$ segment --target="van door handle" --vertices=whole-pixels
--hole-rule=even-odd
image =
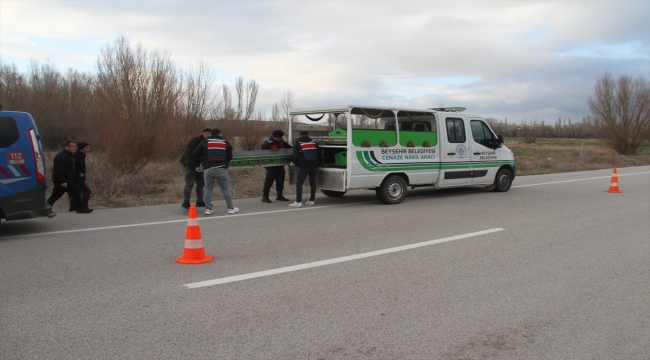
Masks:
[[[454,152],[450,152],[452,153],[447,153],[447,155],[456,155],[456,153]]]
[[[482,153],[478,152],[475,152],[472,154],[476,155],[480,155]]]

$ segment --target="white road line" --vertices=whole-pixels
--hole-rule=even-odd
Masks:
[[[511,186],[511,188],[515,188],[528,187],[535,186],[546,185],[571,182],[584,181],[598,179],[611,178],[611,175],[607,176],[603,176],[599,177],[587,178],[568,180],[551,182],[521,185],[516,185]],[[650,174],[650,172],[639,172],[641,173],[622,174],[618,174],[618,177],[645,174]]]
[[[372,257],[423,247],[451,241],[473,237],[506,230],[501,228],[492,229],[454,236],[391,248],[336,258],[314,262],[275,269],[228,277],[186,284],[182,285],[189,289],[211,286],[263,277],[323,266],[344,262]]]
[[[155,222],[141,223],[90,228],[66,230],[58,231],[37,233],[31,234],[2,237],[0,237],[2,239],[13,239],[38,236],[54,235],[61,234],[96,231],[125,228],[166,224],[182,222],[188,222],[187,218],[181,219]],[[248,213],[210,217],[199,217],[198,221],[221,220],[245,216],[249,216],[279,213],[294,211],[315,210],[336,207],[355,205],[368,203],[373,201],[368,201],[364,202],[360,202],[308,207],[296,208]]]
[[[91,228],[67,230],[20,235],[3,237],[1,239],[15,239],[29,237],[63,234],[95,231],[115,229],[145,226],[149,226],[165,224],[181,222],[186,222],[188,219],[172,220],[156,222],[130,224]],[[376,201],[367,201],[365,202],[360,202],[310,207],[304,207],[296,209],[291,209],[267,211],[221,216],[207,218],[207,217],[199,218],[199,221],[216,220],[220,220],[228,218],[234,218],[242,216],[248,216],[269,214],[286,212],[291,211],[296,211],[322,209],[326,208],[370,203]],[[521,185],[513,185],[512,188],[516,188],[554,184],[590,180],[608,178],[612,176],[602,176],[600,177],[587,178],[552,182]],[[641,173],[622,174],[618,174],[619,177],[629,176],[633,175],[650,174],[650,172],[639,172]]]

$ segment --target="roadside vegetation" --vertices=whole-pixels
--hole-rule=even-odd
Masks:
[[[255,80],[236,79],[233,87],[215,82],[215,72],[200,61],[184,69],[176,65],[167,51],[148,51],[140,45],[132,46],[123,35],[110,44],[106,44],[98,58],[95,73],[82,73],[72,68],[61,74],[53,64],[33,61],[30,71],[22,74],[14,65],[0,64],[0,102],[5,110],[25,111],[33,115],[45,146],[48,168],[54,154],[65,140],[84,141],[91,144],[91,152],[87,159],[89,185],[93,190],[92,207],[122,207],[182,203],[183,175],[179,160],[189,140],[206,127],[219,128],[237,150],[259,149],[261,143],[276,128],[288,133],[290,109],[296,106],[291,92],[285,92],[280,100],[275,103],[269,116],[264,111],[256,110],[256,102],[259,86]],[[650,86],[644,77],[621,76],[617,80],[607,74],[596,80],[593,94],[585,99],[592,113],[579,121],[559,118],[552,125],[538,119],[520,119],[509,123],[507,119],[486,119],[497,134],[504,135],[506,145],[514,151],[518,176],[650,164]],[[231,186],[234,198],[261,197],[264,172],[262,168],[231,170]],[[352,120],[357,127],[375,128],[378,120],[356,115]],[[336,118],[329,116],[327,124],[345,127],[345,114]],[[65,201],[56,203],[57,211],[64,211]],[[291,194],[292,188],[285,186],[286,194]],[[216,190],[214,199],[219,199],[220,193]]]
[[[90,204],[96,208],[144,206],[167,204],[180,204],[182,200],[182,192],[184,184],[183,173],[177,159],[151,161],[136,174],[124,175],[106,163],[103,153],[92,150],[88,157],[88,182],[94,193]],[[538,138],[535,143],[526,143],[524,137],[511,137],[505,139],[505,145],[512,150],[515,155],[518,176],[602,169],[607,169],[634,166],[650,165],[650,142],[643,143],[636,155],[620,155],[606,146],[602,140],[594,139],[560,138]],[[263,168],[250,168],[248,169],[230,169],[231,190],[235,199],[260,197],[265,173]],[[67,211],[67,201],[62,200],[55,204],[55,211]],[[296,193],[294,187],[289,186],[286,181],[284,194],[290,196]],[[218,187],[213,194],[213,200],[223,200]],[[49,167],[55,152],[47,152]],[[272,188],[271,193],[273,199],[275,194]]]

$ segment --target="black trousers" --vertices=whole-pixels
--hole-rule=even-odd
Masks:
[[[76,205],[77,209],[84,207],[81,201],[81,191],[78,186],[69,182],[66,187],[62,187],[60,183],[54,183],[53,189],[51,195],[48,199],[46,204],[53,206],[56,201],[60,198],[66,193],[73,198]]]
[[[276,187],[276,191],[278,195],[281,195],[283,191],[285,178],[285,166],[273,166],[271,167],[266,167],[266,174],[263,189],[263,196],[268,197],[269,192],[274,182]]]
[[[77,187],[78,186],[81,193],[81,201],[84,208],[89,208],[89,200],[91,196],[92,191],[91,190],[88,186],[85,181],[81,183],[76,183]],[[68,196],[70,204],[70,211],[79,209],[76,205],[75,200],[69,193]]]
[[[316,185],[316,180],[318,173],[318,167],[312,167],[310,168],[300,168],[297,176],[296,187],[296,202],[302,202],[302,190],[304,182],[308,176],[309,177],[310,189],[310,196],[309,201],[315,201]]]
[[[201,172],[197,172],[195,167],[188,166],[184,166],[183,169],[185,176],[185,184],[183,192],[183,198],[184,203],[189,203],[193,187],[196,182],[196,202],[198,203],[204,201],[204,193],[205,185],[204,174]]]

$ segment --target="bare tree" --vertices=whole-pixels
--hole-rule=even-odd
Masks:
[[[271,121],[276,122],[282,122],[283,120],[280,108],[277,102],[273,104],[272,110]]]
[[[249,80],[244,90],[244,81],[242,77],[239,77],[235,82],[235,87],[237,98],[237,106],[235,119],[240,120],[246,120],[250,119],[254,112],[255,105],[258,91],[258,85],[255,80]]]
[[[236,79],[235,84],[235,90],[237,97],[237,105],[235,118],[236,120],[240,120],[242,119],[243,107],[243,98],[244,94],[243,87],[243,79],[244,78],[240,77]]]
[[[246,87],[245,100],[245,118],[246,120],[250,119],[253,115],[255,109],[256,101],[257,96],[259,87],[256,81],[251,79],[247,83]]]
[[[42,139],[44,147],[51,148],[57,148],[60,143],[67,139],[74,139],[78,130],[77,122],[72,124],[66,121],[65,110],[66,112],[66,97],[64,93],[63,78],[61,74],[52,63],[48,62],[42,64],[32,59],[28,79],[31,90],[31,97],[30,112],[38,122],[39,129],[44,134]]]
[[[530,144],[535,143],[538,136],[538,127],[539,127],[538,123],[538,119],[534,119],[534,120],[530,122],[530,126],[527,121],[528,120],[524,120],[523,125],[522,131],[523,133],[524,142]]]
[[[63,92],[64,109],[63,118],[64,126],[69,128],[68,133],[74,134],[71,138],[78,140],[92,140],[94,144],[99,137],[91,128],[92,124],[95,123],[97,116],[95,96],[95,77],[89,74],[77,72],[77,70],[69,69],[62,81],[61,91]]]
[[[204,127],[210,115],[213,113],[218,101],[218,96],[213,89],[212,85],[213,79],[212,71],[203,62],[199,62],[196,66],[191,66],[184,77],[183,90],[180,97],[178,118],[173,129],[176,133],[181,144],[186,144],[192,136],[196,136],[197,132]]]
[[[244,150],[255,150],[260,148],[262,142],[268,135],[270,123],[262,119],[266,116],[259,110],[254,121],[253,119],[244,120],[244,125],[240,131],[239,142]]]
[[[166,148],[163,143],[157,142],[162,131],[173,118],[181,92],[180,85],[175,66],[171,60],[169,53],[155,51],[151,52],[145,51],[139,43],[134,50],[130,47],[126,38],[120,35],[113,46],[105,46],[98,61],[97,90],[103,109],[102,145],[116,166],[126,173],[134,173],[138,171],[160,152]]]
[[[0,104],[2,104],[4,110],[9,110],[26,111],[28,108],[31,101],[30,96],[31,96],[26,77],[18,71],[17,67],[13,63],[11,66],[3,65],[0,60]]]
[[[227,84],[222,84],[222,100],[218,108],[218,114],[217,119],[227,119],[234,120],[236,115],[235,111],[232,107],[232,95],[229,88]]]
[[[606,145],[623,155],[631,155],[636,153],[641,143],[650,136],[650,85],[644,77],[633,78],[626,75],[621,76],[616,80],[607,72],[603,77],[598,79],[594,88],[594,94],[588,98],[588,105],[594,117],[592,125],[596,133],[604,140]]]
[[[289,128],[289,122],[291,119],[290,115],[290,111],[294,106],[294,99],[291,93],[292,92],[287,92],[285,93],[284,93],[281,101],[280,106],[282,110],[283,116],[285,123],[285,132],[287,132],[288,134]],[[291,134],[287,135],[290,136],[294,136]]]

